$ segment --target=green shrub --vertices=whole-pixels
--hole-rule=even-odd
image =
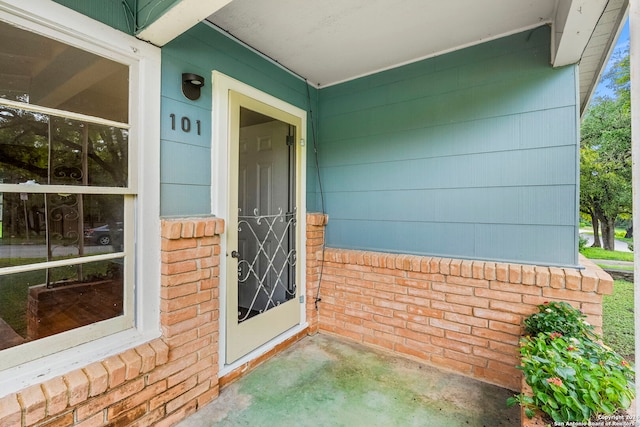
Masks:
[[[553,302],[538,306],[540,311],[525,320],[526,330],[533,334],[520,339],[521,364],[518,368],[522,370],[526,381],[532,390],[532,396],[521,394],[508,398],[507,405],[512,406],[518,403],[525,408],[526,416],[532,417],[536,408],[548,414],[556,423],[585,422],[599,414],[611,415],[619,409],[627,409],[635,397],[634,372],[633,367],[619,355],[609,348],[597,342],[593,328],[584,321],[584,314],[567,304]]]
[[[577,337],[586,336],[590,338],[596,338],[593,327],[585,321],[586,315],[565,302],[549,302],[538,306],[539,313],[533,314],[524,320],[525,330],[527,334],[535,336],[540,333],[551,333],[555,332],[570,337]]]
[[[579,247],[579,251],[581,251],[585,248],[587,243],[588,243],[588,239],[584,237],[581,235],[579,235],[578,245]]]

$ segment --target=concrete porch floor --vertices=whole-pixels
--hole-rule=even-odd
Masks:
[[[178,427],[229,426],[393,426],[448,427],[513,426],[520,425],[520,407],[506,408],[505,401],[513,392],[458,375],[438,370],[387,352],[377,351],[361,345],[332,336],[318,334],[303,339],[285,351],[266,362],[244,377],[222,390],[218,399],[179,423]]]

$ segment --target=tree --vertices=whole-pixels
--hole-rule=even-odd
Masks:
[[[0,177],[4,183],[14,184],[34,181],[39,184],[87,186],[126,187],[128,180],[128,130],[43,114],[18,108],[0,105]],[[4,227],[11,227],[10,236],[24,231],[26,238],[33,232],[39,235],[41,230],[38,213],[43,213],[49,222],[50,236],[57,227],[52,226],[55,219],[61,223],[74,217],[66,209],[62,215],[61,210],[73,205],[80,220],[93,225],[92,213],[96,212],[100,222],[106,222],[104,218],[117,221],[121,220],[123,205],[123,196],[97,195],[88,194],[61,199],[59,194],[49,194],[45,196],[30,196],[29,202],[21,198],[19,193],[4,193],[4,208],[9,220],[0,219]],[[25,211],[33,208],[32,219],[18,213],[22,207]],[[84,209],[83,199],[91,209]],[[75,231],[77,237],[81,232]]]
[[[623,105],[630,110],[630,56],[628,51],[623,55],[617,55],[617,56],[611,69],[605,74],[604,78],[609,82],[608,85],[614,92],[617,98],[623,101]]]
[[[128,143],[126,130],[54,117],[9,107],[0,106],[0,171],[4,174],[13,173],[16,181],[4,181],[13,183],[22,182],[32,179],[42,184],[60,184],[83,185],[83,176],[86,180],[86,184],[118,187],[127,186],[127,164]],[[88,161],[86,167],[82,165],[82,154],[85,149]]]
[[[611,98],[598,98],[589,108],[582,122],[580,158],[581,174],[580,207],[582,212],[591,216],[594,233],[594,246],[599,246],[598,229],[602,231],[603,248],[613,251],[615,242],[614,224],[617,217],[624,213],[631,213],[632,198],[631,183],[631,126],[629,80],[629,56],[627,52],[626,56],[619,57],[605,77],[609,82],[609,87],[614,90],[615,96]]]

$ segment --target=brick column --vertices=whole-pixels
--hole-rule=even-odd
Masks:
[[[322,256],[322,249],[324,242],[325,228],[328,221],[328,215],[319,213],[307,213],[307,219],[306,236],[307,240],[306,245],[306,255],[307,259],[306,274],[306,308],[307,320],[309,324],[309,333],[314,335],[318,330],[319,310],[316,309],[316,300],[318,293],[318,288],[320,279]]]
[[[183,384],[182,390],[176,390],[174,405],[167,408],[167,413],[189,402],[193,402],[194,410],[217,397],[219,393],[218,379],[219,313],[220,237],[224,230],[223,219],[207,218],[205,219],[163,220],[161,231],[161,318],[163,337],[169,347],[168,362],[165,368],[153,373],[160,379],[168,376],[169,386]]]

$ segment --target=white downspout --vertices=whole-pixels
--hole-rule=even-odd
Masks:
[[[630,11],[629,15],[630,29],[630,94],[631,98],[632,172],[633,205],[632,210],[633,215],[634,243],[634,284],[640,283],[640,239],[638,235],[640,231],[640,106],[640,0],[630,0]],[[634,295],[635,354],[636,378],[636,414],[640,416],[640,398],[638,393],[640,386],[638,379],[637,370],[640,365],[640,292],[636,289]]]

